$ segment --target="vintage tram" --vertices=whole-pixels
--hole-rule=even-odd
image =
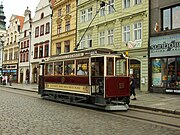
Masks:
[[[43,98],[51,100],[89,107],[99,108],[107,110],[128,110],[129,99],[129,79],[128,74],[124,75],[120,74],[120,64],[125,63],[124,65],[129,65],[124,62],[128,59],[122,55],[115,52],[109,49],[101,48],[97,48],[95,49],[89,49],[78,51],[71,52],[57,56],[53,56],[46,61],[41,62],[40,65],[42,70],[39,79],[39,83],[38,92],[41,96]]]

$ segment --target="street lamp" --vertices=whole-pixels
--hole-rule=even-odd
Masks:
[[[43,89],[45,88],[44,81],[44,71],[45,59],[41,59],[43,60],[39,63],[41,71],[40,70],[39,81],[38,90],[38,94],[44,95],[43,94]]]

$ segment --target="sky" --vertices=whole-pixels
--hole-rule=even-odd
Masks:
[[[30,7],[27,9],[31,10],[32,15],[32,19],[34,16],[36,7],[38,6],[40,0],[0,0],[1,3],[2,1],[4,8],[4,14],[6,17],[5,22],[6,20],[6,29],[9,25],[9,22],[10,18],[12,15],[13,14],[17,15],[24,16],[24,11],[28,8],[26,7]]]

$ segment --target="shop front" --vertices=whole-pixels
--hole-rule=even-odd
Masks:
[[[17,63],[16,65],[3,65],[3,77],[4,75],[7,79],[11,74],[12,78],[12,82],[16,82],[17,84],[17,80],[18,76],[16,75],[18,75],[17,71],[18,73],[17,69],[18,65],[17,67]]]
[[[158,92],[175,93],[180,93],[180,34],[174,34],[172,35],[161,36],[155,37],[151,37],[150,40],[150,90],[154,92]]]

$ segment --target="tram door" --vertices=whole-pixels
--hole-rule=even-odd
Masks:
[[[91,68],[92,78],[94,79],[95,85],[95,93],[99,95],[103,95],[104,93],[104,57],[95,57],[97,58],[92,58],[91,61]]]

